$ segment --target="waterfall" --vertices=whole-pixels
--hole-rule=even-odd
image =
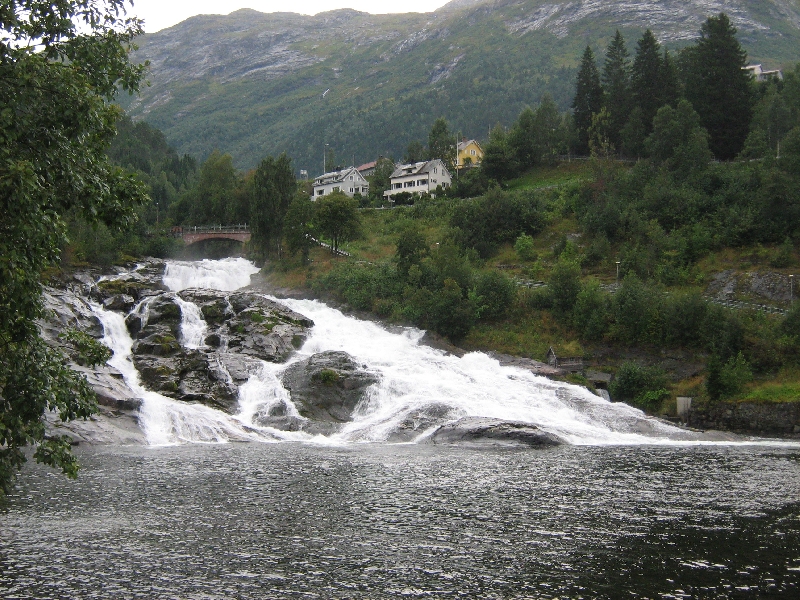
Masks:
[[[203,288],[224,291],[232,291],[250,284],[250,276],[259,270],[250,262],[240,257],[219,260],[185,261],[168,261],[162,281],[166,287],[174,292],[189,288]]]
[[[285,366],[254,360],[248,381],[239,387],[238,413],[234,416],[202,405],[179,402],[143,388],[131,357],[132,341],[121,315],[93,306],[106,331],[104,341],[115,353],[109,362],[123,373],[126,382],[143,401],[139,420],[151,444],[170,444],[186,442],[265,441],[310,441],[328,444],[386,441],[404,422],[424,420],[424,415],[435,415],[428,430],[421,428],[415,441],[420,441],[443,422],[466,416],[486,417],[533,424],[575,445],[707,443],[700,434],[689,432],[650,417],[639,410],[595,395],[585,388],[544,378],[521,368],[503,366],[485,353],[473,352],[460,358],[420,344],[424,332],[410,327],[393,333],[376,323],[357,320],[317,301],[273,299],[316,322],[303,346]],[[380,377],[378,382],[367,388],[366,398],[357,408],[351,421],[329,436],[279,430],[258,425],[260,417],[279,407],[285,417],[303,421],[279,377],[288,365],[322,351],[343,350]],[[228,292],[249,283],[250,275],[258,270],[245,259],[227,259],[219,261],[169,262],[162,281],[173,291],[204,286]],[[176,297],[182,313],[181,342],[187,348],[202,348],[206,325],[196,304]],[[147,300],[133,309],[147,319]],[[216,355],[221,372],[225,372],[223,347]]]

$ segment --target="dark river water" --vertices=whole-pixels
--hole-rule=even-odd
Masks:
[[[91,449],[80,452],[83,470],[75,483],[44,467],[26,466],[9,506],[0,515],[0,598],[426,598],[758,598],[768,596],[800,598],[800,450],[776,447],[560,447],[544,451],[476,450],[422,446],[356,445],[340,448],[285,443]]]

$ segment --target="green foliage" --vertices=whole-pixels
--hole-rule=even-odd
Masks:
[[[105,153],[113,135],[120,109],[108,103],[119,89],[136,90],[145,66],[133,67],[127,61],[132,39],[141,32],[140,22],[115,19],[125,4],[120,0],[89,0],[81,3],[61,0],[51,3],[38,3],[33,11],[18,3],[3,6],[0,17],[5,34],[0,41],[0,160],[0,212],[3,216],[3,234],[0,238],[0,446],[0,495],[7,492],[20,465],[25,461],[23,446],[36,444],[35,458],[74,477],[78,466],[65,439],[45,439],[44,411],[55,410],[63,420],[88,417],[95,409],[94,397],[84,379],[67,367],[59,353],[43,344],[35,322],[42,314],[40,273],[57,261],[65,239],[65,215],[72,212],[91,222],[121,227],[135,218],[135,206],[146,201],[143,185],[131,175],[110,164]]]
[[[514,244],[514,249],[520,259],[526,261],[535,261],[538,257],[535,249],[533,237],[524,233],[518,236]]]
[[[496,271],[491,271],[477,275],[472,300],[476,310],[476,315],[479,319],[491,321],[504,318],[514,301],[517,291],[517,287],[514,281],[504,274]]]
[[[284,219],[290,203],[295,196],[297,189],[297,184],[291,164],[291,160],[284,152],[277,159],[270,156],[262,160],[253,177],[253,188],[249,211],[252,234],[252,243],[264,256],[275,250],[280,256],[281,244],[284,227]]]
[[[603,91],[600,81],[600,77],[591,47],[587,45],[582,57],[577,77],[575,95],[572,104],[575,125],[578,135],[575,151],[580,154],[589,154],[589,133],[592,123],[592,117],[601,110],[603,102]]]
[[[316,200],[313,222],[315,229],[323,236],[331,240],[331,250],[336,254],[341,243],[357,238],[361,232],[361,223],[357,208],[357,203],[342,192],[334,192],[321,197]]]
[[[522,234],[535,234],[541,231],[546,224],[541,193],[531,192],[505,192],[494,186],[484,196],[462,202],[450,218],[450,225],[458,231],[456,238],[462,247],[475,249],[480,255],[485,257],[491,254],[499,244],[513,242]]]
[[[749,74],[742,69],[747,63],[747,55],[736,39],[736,29],[725,14],[708,17],[701,29],[701,36],[696,45],[687,49],[684,58],[685,95],[700,116],[701,123],[709,133],[711,150],[716,157],[723,160],[730,160],[740,153],[747,136],[752,114],[752,97]]]
[[[284,219],[283,228],[288,251],[293,255],[300,251],[303,264],[307,264],[310,250],[314,245],[313,237],[314,231],[313,226],[314,204],[305,192],[298,191],[289,205]]]
[[[663,78],[664,72],[664,65],[661,54],[661,47],[650,29],[647,29],[637,44],[637,48],[632,67],[631,76],[631,94],[633,106],[639,107],[642,111],[642,122],[648,134],[652,130],[652,122],[659,108],[666,103],[666,97]]]
[[[631,107],[630,86],[631,68],[628,51],[622,36],[618,29],[607,48],[601,80],[604,92],[604,107],[608,114],[608,134],[610,145],[618,149],[622,149],[622,142],[621,131],[628,120]]]
[[[741,352],[730,358],[723,364],[718,354],[714,352],[707,363],[706,390],[709,398],[713,401],[729,398],[741,392],[745,384],[752,380],[752,372],[748,363]]]
[[[443,117],[439,117],[433,124],[428,137],[428,158],[431,160],[440,158],[451,172],[454,167],[456,155],[456,142],[455,137],[450,131],[447,121]]]
[[[661,107],[653,120],[653,130],[645,143],[649,155],[655,165],[662,165],[680,180],[691,178],[696,173],[705,171],[711,156],[708,146],[708,134],[700,124],[700,117],[693,109],[690,103],[685,100],[680,100],[675,109],[668,105]]]
[[[597,340],[602,339],[609,329],[611,317],[610,308],[610,299],[607,293],[603,292],[598,282],[592,279],[583,285],[577,295],[574,306],[572,320],[574,326],[581,338],[588,340]]]
[[[390,178],[395,169],[394,163],[390,158],[381,157],[376,161],[376,165],[372,175],[368,177],[369,183],[369,199],[374,204],[379,204],[383,202],[383,193],[390,188]]]
[[[579,266],[570,260],[559,260],[556,264],[551,273],[549,284],[549,289],[553,304],[553,308],[563,319],[568,319],[571,315],[581,289],[580,278],[581,272]]]
[[[629,402],[643,407],[652,409],[664,397],[667,381],[663,371],[655,367],[646,367],[634,362],[626,362],[621,365],[609,387],[609,393],[615,400]]]
[[[69,345],[72,351],[71,356],[74,361],[81,365],[93,366],[104,363],[111,358],[112,354],[111,350],[84,332],[71,328],[64,331],[59,337]]]
[[[400,234],[397,241],[397,246],[395,257],[398,273],[403,277],[407,276],[410,268],[414,265],[419,265],[421,261],[428,253],[429,247],[424,235],[418,225],[412,224],[404,229]]]
[[[323,369],[318,374],[320,382],[326,385],[334,385],[339,381],[340,377],[338,372],[332,369]]]

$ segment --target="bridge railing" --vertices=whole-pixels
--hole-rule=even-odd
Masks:
[[[176,226],[171,229],[171,234],[175,237],[181,237],[188,234],[200,234],[217,233],[221,234],[238,233],[249,233],[251,228],[246,224],[238,224],[234,225],[214,225],[192,226]]]

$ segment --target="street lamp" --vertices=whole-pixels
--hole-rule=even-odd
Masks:
[[[789,301],[790,306],[790,308],[793,303],[793,286],[794,276],[795,275],[791,274],[787,277],[789,277],[790,291],[790,303]]]
[[[618,286],[619,282],[619,278],[620,262],[618,259],[616,262],[616,283]]]
[[[330,144],[326,143],[324,144],[323,155],[323,174],[327,173],[326,172],[326,161],[327,149],[329,145]]]

